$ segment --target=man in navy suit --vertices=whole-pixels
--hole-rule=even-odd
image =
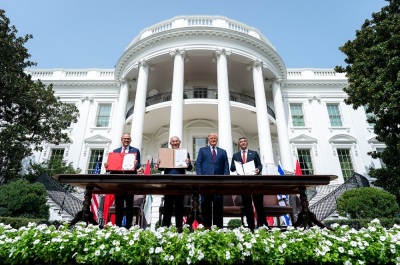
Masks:
[[[126,228],[128,229],[131,227],[133,219],[133,207],[134,195],[124,194],[115,194],[115,205],[116,225],[121,227],[124,214],[124,201],[126,204]],[[118,171],[111,171],[110,174],[137,174],[140,167],[140,152],[137,148],[130,146],[131,141],[131,137],[129,133],[124,133],[121,138],[122,146],[112,151],[115,153],[136,153],[135,166],[133,170],[120,172]],[[108,164],[105,164],[106,169]]]
[[[208,137],[209,146],[204,147],[200,148],[197,158],[196,163],[196,171],[197,175],[229,175],[229,164],[227,154],[225,150],[216,146],[218,141],[218,137],[216,133],[211,133]],[[212,223],[221,229],[223,226],[223,195],[204,195],[201,199],[201,207],[203,218],[203,224],[206,228],[211,227]]]
[[[171,224],[171,216],[173,211],[173,207],[175,204],[175,221],[178,231],[182,231],[183,222],[184,202],[184,195],[164,195],[164,216],[162,220],[162,226],[167,226],[168,228]],[[157,166],[160,171],[164,171],[164,174],[186,174],[186,171],[191,171],[193,167],[191,162],[189,152],[185,161],[187,165],[187,168],[159,168],[160,160],[158,160]],[[178,136],[172,136],[170,139],[170,144],[172,149],[176,149],[180,148],[181,141]]]
[[[257,227],[262,227],[263,225],[267,225],[263,205],[263,195],[242,195],[242,201],[248,225],[248,226],[253,232],[255,228],[254,216],[252,208],[252,200],[253,200],[257,215]],[[255,175],[261,174],[262,166],[260,158],[258,152],[251,150],[247,149],[248,143],[246,137],[241,137],[238,141],[241,150],[233,155],[230,169],[232,172],[236,171],[235,161],[244,164],[251,161],[254,161],[255,169]]]

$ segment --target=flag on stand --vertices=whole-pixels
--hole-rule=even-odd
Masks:
[[[151,174],[150,161],[148,158],[145,169],[144,170],[144,175],[150,175]]]
[[[254,202],[252,199],[252,207],[254,218],[254,224],[256,228],[257,226],[257,213],[255,209]]]
[[[302,175],[302,171],[300,165],[299,160],[296,160],[296,164],[295,175]]]
[[[101,196],[100,194],[92,194],[92,197],[90,207],[90,211],[93,213],[94,217],[94,221],[95,219],[98,223],[98,216],[99,207]],[[100,174],[101,171],[100,166],[100,159],[98,159],[92,172],[92,174]]]
[[[289,196],[287,195],[277,195],[278,203],[281,206],[287,206],[288,204]],[[287,215],[283,215],[286,226],[289,226],[290,224],[290,217]],[[284,171],[281,166],[279,161],[278,166],[278,173],[283,176],[285,174]]]
[[[109,209],[114,203],[115,197],[114,199],[114,194],[107,194],[105,195],[104,206],[104,216],[105,224],[109,223],[107,222],[112,222],[112,224],[115,224],[115,215],[114,213],[111,217],[110,215],[110,220],[108,220],[109,213]]]
[[[197,221],[198,220],[194,220],[192,224],[193,231],[194,230],[196,230],[198,228],[199,224]]]
[[[153,169],[154,167],[153,156],[151,159],[150,168]]]

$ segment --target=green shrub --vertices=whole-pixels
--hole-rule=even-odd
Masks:
[[[34,223],[39,224],[44,223],[48,225],[60,225],[58,224],[65,222],[63,221],[49,221],[42,219],[27,218],[19,217],[1,217],[0,215],[0,223],[2,223],[10,226],[16,229],[18,229],[22,227],[26,227],[30,224],[28,223]]]
[[[365,188],[360,188],[349,190],[343,193],[337,200],[337,209],[340,215],[350,217],[348,218],[356,219],[371,218],[369,219],[378,218],[394,218],[399,211],[399,207],[396,201],[396,197],[390,193],[386,191],[379,189],[371,187],[367,187]]]
[[[359,230],[362,228],[367,228],[369,223],[373,220],[371,219],[335,219],[333,220],[324,220],[323,223],[328,226],[332,226],[334,223],[341,225],[339,226],[346,225],[357,230]],[[380,224],[387,229],[393,228],[394,224],[400,225],[400,218],[379,218]]]
[[[226,226],[230,229],[238,228],[238,227],[242,226],[242,223],[240,219],[232,219],[228,222],[228,226]]]
[[[49,206],[46,204],[47,200],[47,193],[45,188],[43,184],[37,183],[32,184],[25,180],[17,180],[4,185],[0,186],[0,207],[2,216],[17,217],[39,218],[43,218],[47,220],[49,217]]]

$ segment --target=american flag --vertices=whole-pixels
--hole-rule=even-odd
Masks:
[[[98,220],[98,213],[100,201],[101,195],[99,194],[92,194],[92,198],[91,202],[90,207],[91,212],[94,214],[94,218],[97,222]],[[93,170],[92,174],[100,174],[101,171],[100,166],[100,159],[98,159]]]

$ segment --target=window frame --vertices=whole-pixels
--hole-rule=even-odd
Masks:
[[[110,128],[110,123],[112,112],[113,104],[109,102],[99,102],[97,105],[97,110],[95,120],[95,128]],[[109,110],[108,117],[107,126],[99,126],[99,118],[102,117],[107,117],[105,116],[100,116],[100,111],[102,106],[109,106]]]
[[[301,169],[304,175],[314,175],[315,171],[313,157],[313,152],[312,147],[300,146],[299,145],[296,149],[297,159],[299,160],[300,166]],[[309,157],[310,161],[301,161],[300,157],[302,156],[299,153],[300,150],[305,150],[309,152]],[[312,167],[311,169],[306,169],[301,165],[307,164],[307,168],[308,166],[307,162],[310,162]],[[311,171],[310,174],[304,174],[305,171]]]
[[[304,108],[304,104],[299,102],[291,102],[290,104],[289,102],[289,107],[291,123],[292,126],[298,128],[303,128],[307,125],[306,124]],[[296,106],[300,107],[302,119],[303,125],[295,125],[295,121],[294,116],[299,116],[301,115],[295,114],[293,112],[292,106]]]
[[[100,166],[102,165],[104,158],[104,157],[106,154],[105,148],[99,147],[92,147],[89,149],[88,162],[87,160],[86,170],[87,174],[93,174],[93,171],[96,164],[98,157],[96,160],[92,160],[92,152],[95,151],[102,151],[102,153],[100,161]],[[99,153],[97,156],[100,155]]]
[[[343,114],[341,110],[340,103],[331,102],[327,102],[326,105],[326,109],[328,116],[329,123],[330,127],[336,128],[340,128],[344,127],[344,125]],[[328,107],[333,106],[337,107],[337,110],[338,114],[331,114]],[[335,118],[333,117],[339,117],[340,123],[340,125],[336,125],[333,123],[331,118]]]
[[[354,172],[356,172],[355,162],[353,156],[352,147],[341,146],[337,146],[336,148],[336,152],[338,159],[339,165],[342,175],[344,182],[348,180],[352,176]],[[348,171],[348,169],[342,167],[342,163],[343,163],[346,161],[342,162],[340,159],[341,155],[339,154],[339,150],[344,150],[348,151],[348,156],[350,159],[351,164],[352,168],[351,169],[352,171],[350,175],[345,175],[344,171]]]

